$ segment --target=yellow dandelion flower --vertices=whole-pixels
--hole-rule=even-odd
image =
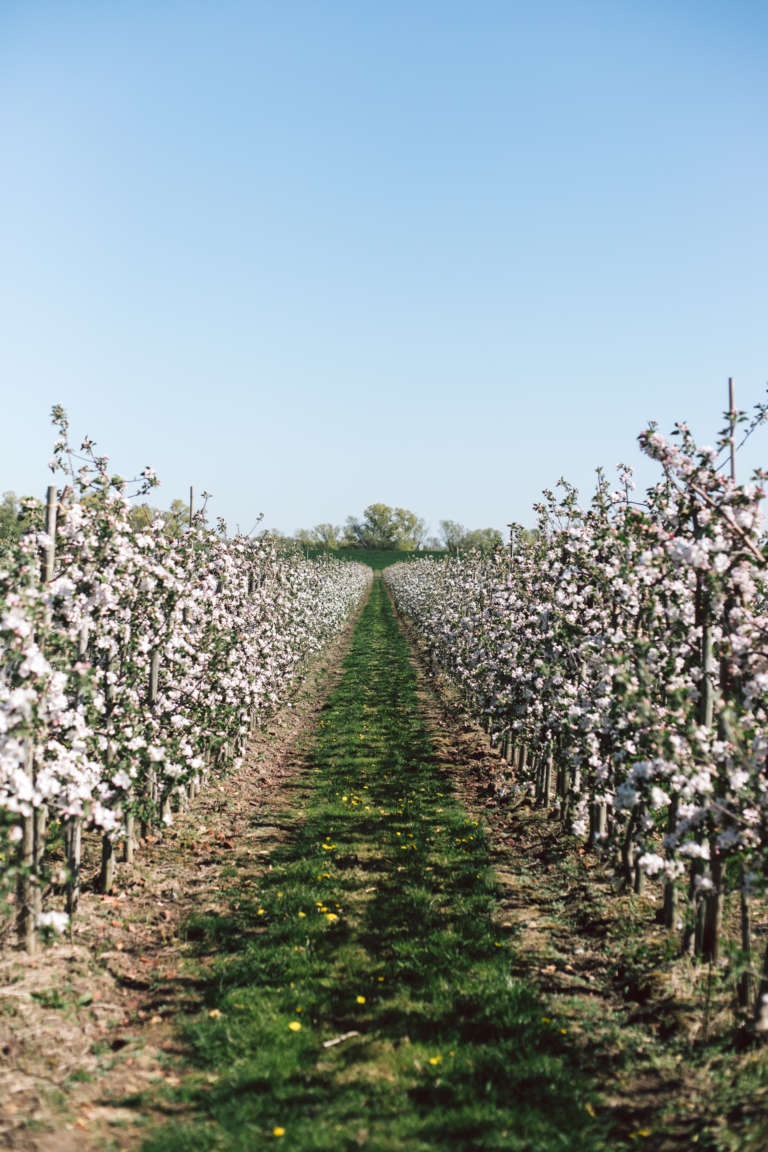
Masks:
[[[339,919],[338,914],[329,912],[326,915],[326,919],[329,923],[333,923]]]
[[[277,1137],[281,1137],[285,1135],[285,1128],[280,1126],[276,1126],[273,1130],[273,1136]]]
[[[356,998],[356,1002],[361,1005],[365,1003],[366,1001],[366,997],[359,994]]]
[[[437,1055],[429,1059],[429,1063],[432,1065],[436,1065],[440,1063],[442,1059],[442,1055]]]
[[[222,1014],[219,1009],[212,1009],[208,1014],[210,1018],[214,1019],[218,1019]]]
[[[288,1026],[291,1031],[296,1032],[300,1031],[302,1027],[301,1023],[298,1021],[291,1021]]]

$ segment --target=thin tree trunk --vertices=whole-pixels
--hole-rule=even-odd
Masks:
[[[754,1007],[753,1024],[754,1030],[764,1038],[768,1037],[768,946],[767,944],[764,956],[762,972]]]
[[[68,868],[67,893],[67,912],[71,918],[76,912],[79,904],[81,879],[82,827],[82,818],[73,816],[67,823],[67,838],[66,851]]]
[[[707,890],[703,903],[702,952],[703,958],[715,964],[719,961],[720,942],[722,922],[722,901],[721,897],[722,875],[722,862],[715,850],[714,837],[711,837],[711,845],[710,878],[713,886]]]
[[[33,916],[36,928],[42,910],[42,888],[41,884],[42,864],[45,848],[48,812],[44,804],[35,810],[33,821],[34,833],[34,881],[31,891]]]
[[[633,866],[632,853],[633,837],[636,820],[634,809],[630,815],[624,837],[621,845],[620,862],[620,868],[622,879],[622,887],[627,890],[632,885],[633,879]]]
[[[550,742],[546,747],[540,759],[540,776],[539,805],[546,810],[549,808],[553,762],[553,755],[552,746]]]
[[[742,1008],[748,1008],[752,1003],[755,992],[755,979],[752,970],[752,935],[751,912],[751,900],[746,888],[743,870],[742,868],[740,899],[740,920],[742,961],[745,966],[739,984],[739,1003]]]
[[[126,812],[125,825],[124,851],[123,858],[126,863],[132,864],[134,860],[135,844],[135,816],[133,811]]]
[[[664,884],[664,925],[669,930],[673,930],[677,924],[678,901],[677,885],[674,879],[667,879]],[[667,833],[671,835],[677,823],[679,808],[679,796],[673,796],[670,805],[667,821]],[[667,856],[672,855],[668,849]]]
[[[108,893],[112,891],[114,884],[115,852],[115,847],[113,842],[109,835],[104,835],[102,838],[102,847],[100,881],[99,888],[102,893]]]
[[[20,870],[17,885],[17,933],[20,946],[30,953],[34,953],[36,946],[36,939],[33,902],[35,844],[34,833],[34,814],[22,819],[22,838],[19,844],[19,860]]]

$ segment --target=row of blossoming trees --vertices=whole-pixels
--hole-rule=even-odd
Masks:
[[[727,473],[737,415],[732,412],[717,449],[697,448],[685,424],[668,441],[652,426],[639,438],[644,451],[661,465],[662,476],[640,503],[631,499],[632,480],[624,468],[615,492],[600,473],[592,503],[580,508],[576,492],[561,480],[559,496],[546,492],[535,535],[513,527],[509,553],[396,565],[384,574],[399,608],[414,621],[435,663],[450,673],[472,711],[497,736],[514,767],[515,786],[531,788],[541,805],[557,804],[564,820],[594,848],[610,854],[624,883],[639,892],[648,876],[663,883],[663,916],[668,927],[682,930],[684,948],[711,960],[718,960],[725,893],[733,892],[740,903],[742,944],[747,961],[739,990],[742,1005],[757,1004],[757,1019],[768,1025],[768,968],[758,991],[749,960],[751,896],[766,883],[768,860],[768,550],[761,526],[762,473],[740,486]]]
[[[161,522],[138,530],[131,525],[126,483],[108,474],[106,458],[97,457],[89,441],[76,465],[67,440],[66,416],[59,408],[54,413],[62,433],[51,464],[66,467],[71,481],[61,492],[50,488],[45,531],[30,531],[0,561],[0,900],[7,911],[16,906],[20,938],[32,948],[38,927],[62,928],[78,904],[83,832],[96,832],[102,839],[101,884],[106,891],[111,887],[117,847],[131,861],[138,832],[171,817],[172,807],[186,806],[214,766],[238,760],[249,732],[282,702],[310,657],[338,632],[365,592],[371,573],[364,566],[278,554],[271,543],[211,531],[199,516],[179,539],[168,537]],[[147,469],[136,494],[141,496],[157,481]]]

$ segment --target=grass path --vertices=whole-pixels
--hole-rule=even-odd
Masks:
[[[409,652],[378,579],[355,633],[342,678],[327,703],[311,756],[312,785],[305,810],[288,815],[290,838],[272,854],[270,870],[253,887],[231,894],[239,906],[232,916],[199,918],[195,929],[220,956],[206,975],[206,1010],[186,1024],[185,1039],[201,1072],[178,1088],[172,1106],[181,1116],[146,1143],[147,1152],[230,1149],[404,1150],[596,1150],[609,1146],[594,1112],[596,1096],[579,1071],[576,1049],[530,990],[510,976],[511,955],[490,921],[496,888],[483,831],[461,808],[437,765],[418,707]]]

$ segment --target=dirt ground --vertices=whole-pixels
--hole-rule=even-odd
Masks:
[[[315,728],[326,695],[339,676],[352,625],[315,666],[292,703],[275,716],[266,731],[253,736],[239,772],[214,781],[161,837],[147,841],[131,868],[121,864],[114,893],[103,897],[86,885],[71,941],[48,946],[31,958],[17,951],[0,952],[0,1146],[20,1152],[81,1152],[139,1147],[148,1125],[169,1114],[161,1089],[178,1084],[185,1071],[184,1052],[174,1024],[178,1015],[201,1007],[194,960],[181,928],[193,912],[230,912],[221,889],[231,889],[233,870],[251,880],[270,867],[269,856],[283,834],[278,813],[300,805],[306,789],[304,747]],[[552,816],[522,805],[514,809],[497,794],[507,768],[482,731],[467,718],[449,684],[429,671],[413,649],[422,707],[434,740],[435,754],[470,812],[480,818],[489,835],[499,887],[498,926],[515,940],[516,975],[534,984],[580,1050],[581,1060],[603,1086],[603,1102],[615,1121],[618,1144],[665,1152],[696,1147],[705,1132],[704,1147],[755,1150],[768,1148],[768,1130],[759,1124],[768,1096],[754,1090],[749,1101],[721,1089],[752,1061],[766,1067],[765,1050],[706,1047],[703,1036],[733,1033],[727,998],[709,996],[707,1011],[700,975],[671,949],[668,934],[654,922],[654,897],[617,897],[608,873],[575,845]]]

